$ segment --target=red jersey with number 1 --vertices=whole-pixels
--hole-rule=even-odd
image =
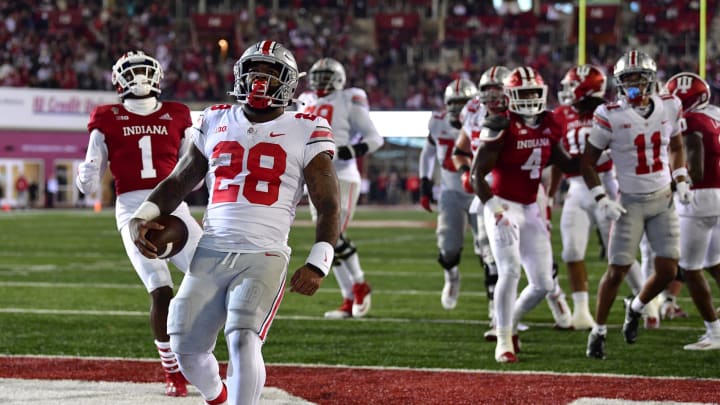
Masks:
[[[92,113],[88,125],[89,132],[96,129],[104,134],[107,147],[111,173],[115,180],[116,195],[137,190],[152,189],[170,174],[176,165],[185,129],[191,126],[190,110],[186,105],[175,102],[162,102],[161,109],[147,116],[137,115],[126,110],[122,104],[103,105],[95,108]]]
[[[516,114],[509,114],[510,122],[509,126],[497,140],[503,140],[503,147],[492,171],[493,179],[492,190],[493,194],[508,200],[523,204],[530,204],[535,202],[543,168],[547,165],[550,158],[553,145],[560,141],[560,130],[551,113],[545,111],[540,117],[537,124],[532,126],[525,123],[523,117]]]
[[[553,113],[561,131],[562,137],[562,144],[565,150],[573,157],[578,157],[583,154],[587,140],[592,128],[593,122],[593,113],[581,114],[572,106],[568,105],[562,105],[554,109]],[[605,172],[612,169],[613,165],[612,160],[607,160],[597,165],[596,170],[598,173]],[[566,177],[571,177],[580,176],[580,171],[565,173]]]

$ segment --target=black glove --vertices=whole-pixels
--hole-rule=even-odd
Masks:
[[[508,128],[510,121],[505,115],[499,114],[498,115],[494,115],[487,117],[484,121],[483,126],[492,130],[496,131],[500,131]]]
[[[435,200],[431,197],[433,197],[433,185],[434,187],[432,180],[424,176],[421,180],[421,191],[420,189],[421,196],[425,196],[430,197],[431,200]]]
[[[369,147],[366,143],[358,143],[360,144],[343,146],[339,147],[337,151],[339,159],[343,160],[347,160],[351,159],[365,155],[368,151]]]

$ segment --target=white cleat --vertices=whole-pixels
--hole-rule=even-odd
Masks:
[[[683,346],[684,350],[696,351],[705,350],[720,350],[720,337],[714,337],[708,332],[700,338],[698,342],[691,344]]]
[[[592,329],[595,325],[595,323],[592,316],[589,312],[585,311],[579,311],[574,313],[572,319],[572,328],[575,330],[587,330]]]
[[[662,297],[659,295],[654,298],[648,303],[646,305],[643,312],[644,328],[647,329],[656,329],[660,328],[661,311],[660,311],[662,303]]]
[[[444,275],[445,281],[444,286],[442,290],[441,297],[441,303],[444,309],[448,310],[452,310],[456,307],[459,295],[460,289],[460,276],[458,272],[455,277],[451,276],[450,272],[444,270]]]
[[[555,321],[555,329],[570,329],[572,326],[572,317],[570,309],[565,298],[565,293],[556,294],[550,293],[545,296]]]

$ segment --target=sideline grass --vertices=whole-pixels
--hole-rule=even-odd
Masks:
[[[323,312],[338,305],[341,296],[331,275],[314,298],[287,293],[263,351],[268,363],[305,363],[411,367],[586,372],[718,378],[717,352],[686,352],[681,349],[704,332],[702,321],[683,290],[680,301],[691,318],[664,322],[660,330],[641,330],[637,345],[626,345],[618,330],[623,317],[621,300],[615,302],[611,316],[606,362],[587,359],[584,354],[587,332],[562,332],[551,329],[552,317],[544,302],[526,317],[532,329],[522,334],[523,348],[518,365],[498,365],[493,358],[494,344],[482,340],[487,313],[482,271],[472,252],[469,233],[460,268],[463,275],[460,302],[454,311],[444,311],[438,301],[443,278],[438,262],[433,228],[365,228],[358,226],[348,231],[360,251],[361,261],[374,290],[372,310],[367,320],[329,321],[322,319]],[[13,354],[103,356],[156,358],[147,318],[149,299],[124,254],[110,209],[98,214],[85,211],[39,211],[0,213],[0,324],[0,353]],[[413,209],[360,210],[355,221],[433,221],[435,216]],[[289,240],[295,254],[290,266],[295,270],[314,241],[314,230],[308,226],[294,226]],[[606,264],[597,258],[597,243],[593,233],[588,258],[592,304],[598,280]],[[216,352],[221,361],[227,359],[224,343],[221,337]],[[55,313],[41,310],[100,311],[91,314]],[[559,259],[557,225],[554,231],[555,256]],[[561,281],[567,292],[566,269],[561,265]],[[299,209],[298,219],[310,219],[306,209]],[[175,283],[179,283],[182,275],[174,270]],[[623,286],[620,294],[628,294],[627,286]]]

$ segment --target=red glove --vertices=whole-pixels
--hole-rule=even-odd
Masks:
[[[421,196],[420,200],[420,204],[425,210],[429,212],[433,212],[431,206],[431,200],[429,196]]]
[[[474,194],[474,189],[471,176],[470,171],[464,171],[461,176],[462,184],[465,191],[471,194]]]

